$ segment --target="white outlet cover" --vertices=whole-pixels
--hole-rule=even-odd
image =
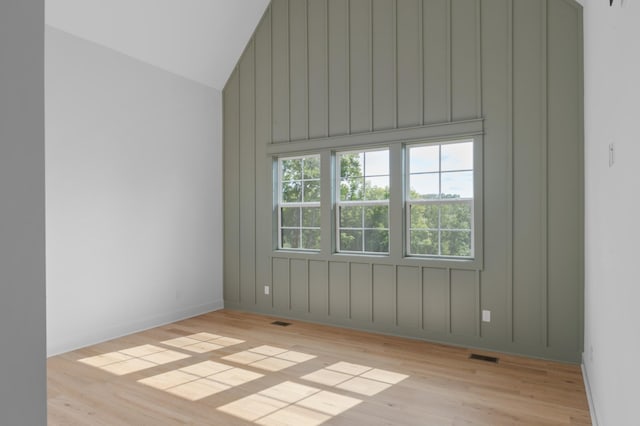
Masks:
[[[270,289],[270,287],[268,286],[264,286],[264,293],[265,295],[269,295]]]
[[[491,311],[487,310],[483,310],[482,313],[482,321],[485,322],[490,322],[491,320]]]

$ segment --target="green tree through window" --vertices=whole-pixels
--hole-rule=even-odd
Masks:
[[[320,155],[315,155],[297,157],[281,158],[278,163],[278,167],[280,179],[279,202],[279,248],[287,249],[320,250],[320,203],[321,199],[320,192],[321,185],[320,180]]]
[[[407,148],[407,161],[409,168],[407,183],[408,239],[408,253],[412,255],[421,255],[455,257],[473,257],[473,251],[473,142],[465,141],[456,143],[413,146]]]
[[[338,154],[339,174],[339,194],[337,202],[338,220],[338,251],[344,252],[377,253],[388,253],[389,247],[389,208],[388,204],[389,196],[389,153],[388,149],[370,151],[342,153]]]

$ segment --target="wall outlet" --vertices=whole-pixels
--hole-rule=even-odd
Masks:
[[[490,322],[491,320],[491,311],[489,310],[483,310],[482,313],[482,321],[485,322]]]
[[[264,293],[265,295],[269,295],[270,293],[270,287],[267,285],[265,285],[264,288]]]

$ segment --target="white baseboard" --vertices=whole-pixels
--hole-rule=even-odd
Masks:
[[[116,325],[100,330],[93,330],[85,335],[75,337],[64,342],[48,346],[47,356],[50,357],[117,338],[175,322],[218,310],[223,309],[224,305],[223,300],[218,300],[213,302],[189,307],[181,310],[146,318],[130,323]]]
[[[586,393],[588,401],[591,418],[593,426],[598,426],[598,422],[594,403],[591,391],[591,387],[589,382],[587,370],[584,361],[584,353],[583,355],[583,361],[581,367]]]

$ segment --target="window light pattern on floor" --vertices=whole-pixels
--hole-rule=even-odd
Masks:
[[[285,349],[267,345],[263,345],[246,351],[236,353],[222,358],[224,360],[246,365],[268,371],[278,371],[309,360],[316,358],[316,356],[300,352],[292,351]]]
[[[189,355],[152,345],[143,345],[96,356],[80,359],[79,362],[95,367],[116,375],[124,375],[154,367],[190,357]]]
[[[200,363],[143,379],[138,382],[192,401],[199,400],[225,390],[263,377],[261,374],[211,361],[205,361]]]
[[[175,347],[195,353],[204,353],[245,342],[242,340],[204,332],[176,338],[160,342],[164,344]]]
[[[339,414],[361,403],[362,400],[322,390],[293,382],[287,381],[254,394],[219,407],[218,410],[242,419],[266,426],[284,425],[311,426],[319,425]]]
[[[361,365],[344,362],[339,362],[332,365],[304,376],[303,375],[302,379],[325,385],[334,387],[367,396],[372,396],[377,394],[409,377],[403,374]]]

